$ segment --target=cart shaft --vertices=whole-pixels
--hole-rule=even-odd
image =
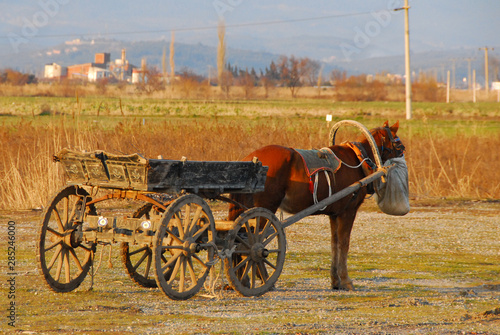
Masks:
[[[352,184],[348,187],[322,200],[314,205],[307,208],[299,212],[288,218],[282,222],[282,227],[285,228],[295,223],[325,207],[326,206],[330,205],[365,186],[387,174],[387,172],[393,165],[382,168],[380,168],[374,173]]]

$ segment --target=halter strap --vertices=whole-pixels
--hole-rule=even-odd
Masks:
[[[393,149],[396,153],[396,156],[399,157],[403,155],[404,155],[405,150],[405,146],[404,146],[399,138],[395,139],[394,138],[391,131],[389,127],[384,127],[391,143],[392,145],[392,149],[385,148],[382,142],[382,151],[387,150],[392,151]]]

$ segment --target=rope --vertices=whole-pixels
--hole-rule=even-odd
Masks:
[[[202,296],[209,298],[220,300],[223,298],[223,292],[226,285],[224,278],[225,277],[220,275],[224,272],[224,259],[231,257],[236,248],[234,245],[232,249],[224,249],[219,252],[217,245],[212,241],[207,243],[213,248],[215,252],[215,256],[213,260],[207,263],[207,266],[213,267],[216,263],[220,261],[221,266],[218,275],[214,278],[210,274],[210,280],[204,284],[205,289],[210,293]],[[218,282],[221,277],[221,283],[220,288],[218,294],[215,288]],[[213,269],[209,270],[213,272]]]
[[[352,166],[348,164],[341,160],[341,163],[345,165],[347,167],[354,169],[356,169],[362,166],[362,164],[366,161],[371,161],[371,159],[367,157],[368,158],[363,159],[357,166]]]
[[[91,278],[91,285],[88,291],[92,291],[93,289],[94,282],[94,278],[96,275],[101,266],[104,252],[104,244],[102,250],[103,251],[101,251],[98,264],[94,272],[94,260],[95,252],[93,251],[91,251],[91,272],[90,270]],[[110,248],[110,250],[108,262],[108,267],[110,263],[112,267],[111,260],[111,244],[109,244]]]

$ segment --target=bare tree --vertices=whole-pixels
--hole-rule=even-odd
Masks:
[[[301,76],[302,78],[302,72],[304,68],[304,60],[297,59],[293,55],[289,58],[286,56],[281,56],[278,64],[278,68],[280,73],[280,79],[281,85],[290,89],[291,94],[293,98],[295,98],[299,89],[302,85]]]
[[[337,69],[334,69],[330,74],[330,81],[332,85],[335,85],[343,82],[346,81],[347,77],[346,71],[341,71]]]
[[[152,93],[156,91],[164,90],[164,83],[162,79],[163,77],[159,70],[155,67],[147,67],[144,62],[142,68],[142,72],[143,80],[136,85],[136,89],[141,92],[144,92],[148,94]]]
[[[244,90],[246,100],[252,97],[255,86],[255,76],[254,76],[246,69],[244,73],[242,75],[240,79],[240,82]]]
[[[217,69],[219,86],[220,86],[222,90],[223,83],[223,75],[226,70],[226,57],[225,52],[226,54],[225,33],[225,23],[221,19],[218,26],[218,37],[217,60]]]
[[[171,73],[170,74],[170,84],[173,85],[175,76],[175,65],[174,58],[175,50],[174,46],[175,40],[175,33],[173,30],[172,33],[170,47],[170,69]]]
[[[162,69],[163,81],[166,85],[167,79],[167,73],[166,56],[166,47],[165,45],[163,49],[162,62]]]

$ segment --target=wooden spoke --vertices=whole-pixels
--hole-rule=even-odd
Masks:
[[[210,223],[207,223],[199,229],[193,237],[193,238],[196,242],[201,235],[205,234],[205,233],[210,227]]]
[[[70,281],[71,274],[70,271],[69,252],[66,248],[63,253],[64,261],[65,275],[66,283],[69,283]]]
[[[248,261],[249,263],[249,258],[247,258],[249,257],[245,258],[234,267],[234,270],[237,271],[243,266],[247,266]]]
[[[130,257],[131,256],[132,256],[138,253],[145,251],[150,250],[148,246],[144,246],[144,247],[138,249],[134,251],[128,253]]]
[[[176,262],[181,255],[181,253],[177,253],[177,254],[173,256],[170,260],[166,261],[166,263],[161,269],[161,271],[164,275],[166,270],[166,269],[171,268],[173,263]]]
[[[269,236],[266,240],[261,243],[265,246],[266,246],[270,243],[278,236],[278,232],[274,232],[273,234]]]
[[[64,227],[65,231],[68,227],[69,215],[69,198],[67,197],[65,197],[63,201],[63,217]]]
[[[64,250],[61,250],[60,257],[57,258],[57,267],[55,276],[55,280],[58,281],[59,281],[60,276],[63,264],[64,254]]]
[[[201,216],[203,209],[200,205],[196,210],[196,211],[191,221],[186,233],[187,234],[191,237],[194,233],[193,229],[197,226],[198,222],[201,217]]]
[[[180,265],[182,262],[182,258],[184,257],[181,257],[177,258],[173,269],[171,275],[170,279],[167,283],[170,285],[172,285],[172,284],[176,278],[178,272],[179,272]]]
[[[48,270],[50,271],[55,262],[58,258],[62,249],[62,245],[60,244],[59,244],[49,263],[47,267]]]
[[[73,259],[79,270],[79,271],[83,271],[83,268],[74,250],[73,249],[69,249],[69,253],[70,253]]]
[[[146,252],[144,252],[140,259],[139,258],[139,262],[138,260],[136,264],[133,268],[135,272],[137,269],[147,257],[149,257],[148,253]]]
[[[43,250],[46,252],[59,245],[61,245],[62,241],[60,240],[59,240],[55,242],[51,245],[50,245]]]
[[[174,224],[176,225],[179,232],[179,237],[182,239],[184,239],[184,228],[183,228],[181,216],[177,212],[173,218]],[[168,231],[170,235],[175,236],[172,232]]]
[[[146,277],[146,279],[149,275],[150,270],[152,262],[152,255],[150,252],[148,255],[147,262],[144,272],[144,277]]]
[[[58,226],[61,233],[64,232],[65,228],[64,227],[65,225],[62,221],[58,210],[56,206],[55,208],[54,206],[53,211],[55,215]]]
[[[190,258],[188,259],[187,260],[187,264],[190,276],[190,278],[192,283],[196,283],[197,279],[195,271],[193,266],[192,259]]]

